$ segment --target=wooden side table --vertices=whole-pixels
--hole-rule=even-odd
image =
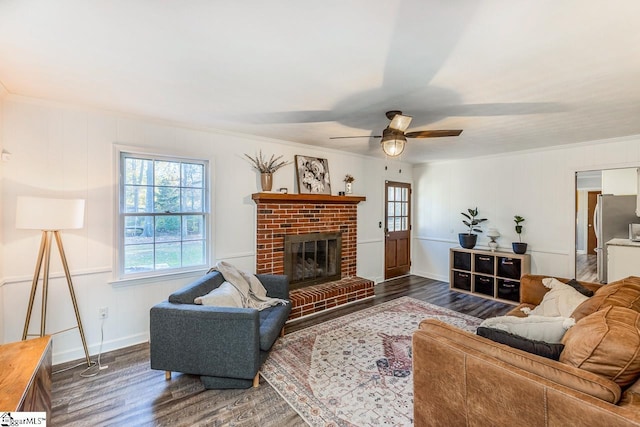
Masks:
[[[0,412],[46,412],[49,420],[51,415],[52,357],[51,340],[49,336],[37,338],[8,344],[0,345]]]

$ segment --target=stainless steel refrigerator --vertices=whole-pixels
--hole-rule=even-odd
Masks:
[[[598,280],[602,283],[608,283],[607,278],[607,258],[606,243],[613,238],[629,238],[629,224],[638,222],[638,216],[636,216],[636,195],[622,195],[602,194],[598,196],[598,200],[595,208],[593,221],[597,242],[596,252],[597,256],[597,266]]]

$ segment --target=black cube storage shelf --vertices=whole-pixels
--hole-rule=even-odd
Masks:
[[[450,290],[473,294],[484,298],[497,300],[508,303],[515,304],[519,303],[520,297],[520,278],[525,274],[530,274],[530,256],[526,254],[516,254],[508,252],[492,251],[477,249],[451,248],[450,253]]]

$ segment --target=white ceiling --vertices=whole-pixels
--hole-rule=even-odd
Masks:
[[[228,1],[200,0],[0,0],[0,81],[10,93],[108,109],[183,123],[275,138],[382,157],[378,138],[330,140],[330,136],[379,135],[388,122],[384,112],[396,108],[415,118],[408,131],[428,129],[465,129],[458,138],[410,139],[402,160],[414,163],[459,158],[640,134],[640,0],[441,0],[322,0],[250,0]]]

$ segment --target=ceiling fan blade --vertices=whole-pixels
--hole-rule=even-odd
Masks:
[[[383,136],[379,135],[363,135],[359,136],[347,136],[333,137],[328,138],[330,139],[339,139],[358,138],[380,138]]]
[[[457,130],[431,130],[417,131],[405,133],[406,138],[427,138],[444,137],[457,136],[461,134],[463,130],[459,129]]]
[[[408,128],[411,122],[412,118],[413,117],[400,114],[396,114],[391,121],[389,128],[403,132]]]
[[[554,113],[566,111],[567,106],[556,102],[514,102],[510,103],[497,103],[467,104],[450,106],[437,109],[438,113],[449,116],[470,117],[492,116],[515,115]]]

